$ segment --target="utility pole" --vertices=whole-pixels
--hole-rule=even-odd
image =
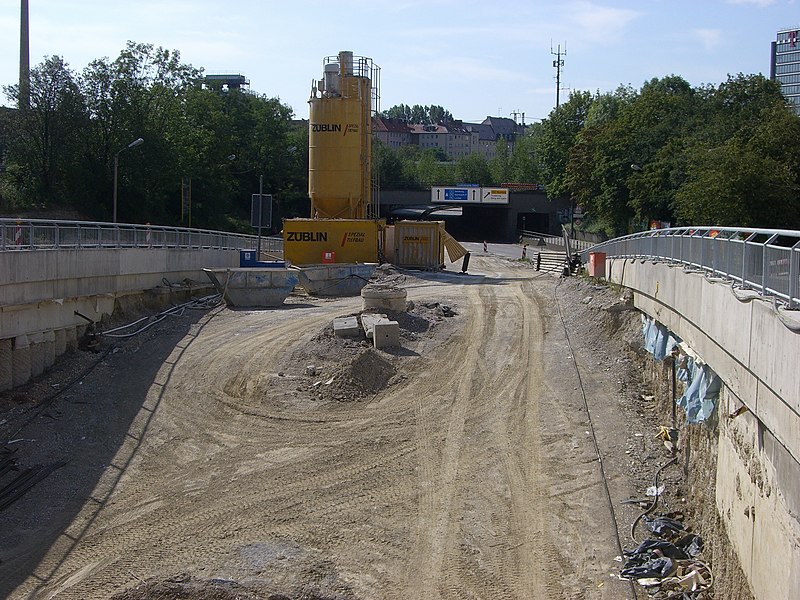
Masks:
[[[523,116],[523,124],[524,122],[524,113],[520,113],[519,111],[513,111],[509,114],[514,117],[515,124],[517,123],[517,119],[518,115],[522,114]]]
[[[566,41],[565,44],[565,48],[562,54],[560,43],[557,47],[557,51],[553,53],[552,44],[551,45],[551,54],[557,57],[553,62],[553,67],[557,69],[556,84],[556,108],[558,108],[560,104],[560,88],[561,70],[564,65],[564,61],[561,56],[566,56],[567,53],[566,48]]]

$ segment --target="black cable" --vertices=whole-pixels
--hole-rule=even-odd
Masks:
[[[631,539],[634,543],[638,543],[635,537],[635,529],[639,521],[645,516],[651,513],[657,506],[659,496],[658,491],[658,481],[661,471],[668,466],[675,463],[677,461],[677,457],[675,457],[657,469],[654,479],[655,494],[650,506],[635,519],[631,527]]]

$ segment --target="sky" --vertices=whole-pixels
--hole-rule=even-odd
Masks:
[[[380,108],[384,110],[401,103],[443,106],[458,119],[478,123],[488,116],[526,118],[526,123],[547,117],[556,102],[555,51],[564,50],[560,98],[563,103],[571,91],[612,92],[622,84],[638,88],[650,78],[679,74],[692,85],[717,84],[738,73],[770,75],[770,44],[779,29],[800,27],[800,0],[564,0],[560,1],[520,0],[279,0],[171,0],[30,0],[30,66],[40,64],[46,56],[60,55],[77,74],[96,58],[116,58],[129,40],[179,51],[183,62],[203,68],[206,74],[239,73],[249,78],[251,91],[278,99],[291,107],[297,118],[307,118],[312,80],[321,79],[323,59],[345,49],[373,60],[380,69]],[[0,0],[0,85],[18,83],[20,0]],[[0,103],[13,105],[3,94]]]

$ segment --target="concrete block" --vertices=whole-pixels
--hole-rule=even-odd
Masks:
[[[22,335],[15,338],[13,343],[12,362],[12,385],[15,387],[23,384],[30,380],[31,376],[31,351],[29,341],[27,335]]]
[[[767,385],[792,408],[795,413],[800,414],[800,379],[797,368],[800,351],[800,336],[786,327],[777,317],[770,302],[752,301],[752,341],[749,358],[749,367]]]
[[[13,384],[12,353],[12,339],[9,338],[0,340],[0,391],[5,391],[11,389]]]
[[[31,368],[31,376],[36,377],[42,374],[45,369],[45,355],[44,336],[42,332],[37,332],[28,336],[30,344]]]
[[[716,502],[718,512],[723,522],[730,541],[738,557],[741,566],[748,579],[752,576],[753,537],[753,522],[750,517],[752,508],[755,504],[755,495],[757,491],[751,480],[749,473],[729,434],[722,433],[719,438],[716,480]]]
[[[43,347],[44,349],[44,363],[45,369],[52,367],[54,365],[56,357],[56,339],[54,330],[49,330],[44,333]]]
[[[407,292],[405,289],[393,286],[388,286],[376,284],[369,284],[360,290],[364,309],[376,308],[398,312],[403,312],[406,310],[407,298]]]
[[[365,334],[368,339],[371,339],[373,335],[373,330],[375,323],[382,321],[388,321],[387,315],[383,314],[370,313],[366,313],[361,315],[362,326],[364,330]]]
[[[78,335],[76,326],[73,326],[65,328],[66,350],[70,351],[74,351],[78,349]]]
[[[341,317],[334,319],[333,323],[334,333],[336,337],[360,337],[361,331],[356,317]]]
[[[56,356],[61,356],[66,352],[67,348],[67,342],[66,329],[59,329],[55,331],[55,352]]]
[[[395,321],[383,320],[375,323],[373,327],[373,342],[375,348],[380,349],[390,347],[396,347],[400,345],[400,338],[399,323]]]
[[[766,386],[759,382],[757,394],[756,408],[756,414],[763,424],[786,449],[796,462],[800,462],[800,418],[791,406]]]

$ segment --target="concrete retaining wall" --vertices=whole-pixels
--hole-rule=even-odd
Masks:
[[[800,336],[783,325],[769,302],[759,299],[742,303],[725,283],[709,281],[703,274],[660,263],[613,259],[607,265],[608,279],[635,291],[635,306],[659,321],[684,340],[723,380],[726,388],[718,408],[720,421],[716,481],[716,506],[756,599],[766,600],[795,598],[800,585],[800,419]],[[729,416],[744,405],[749,411],[734,418]]]
[[[39,366],[47,367],[55,357],[76,344],[79,329],[84,328],[88,322],[76,315],[76,311],[95,321],[113,313],[118,298],[164,286],[163,279],[176,284],[187,279],[210,285],[202,267],[236,267],[240,263],[238,250],[212,250],[169,248],[132,248],[128,249],[89,249],[0,252],[0,391],[19,385],[41,372]]]

